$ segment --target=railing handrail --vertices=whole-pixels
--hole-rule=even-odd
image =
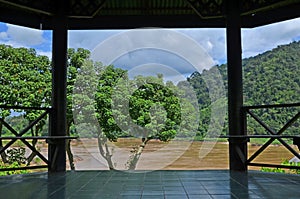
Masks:
[[[0,105],[0,108],[5,109],[16,109],[31,110],[52,110],[52,108],[50,107],[30,107],[16,106],[12,106]]]
[[[61,139],[65,140],[72,139],[76,139],[79,137],[77,136],[2,136],[4,137],[0,137],[0,140],[5,140],[18,139],[22,140],[31,139],[54,139],[52,140],[59,139],[57,140]]]
[[[256,109],[271,108],[281,108],[292,107],[296,107],[300,106],[300,103],[288,103],[286,104],[276,104],[260,105],[255,105],[243,106],[242,109],[247,110],[252,109]]]
[[[222,135],[218,137],[221,138],[300,138],[300,135],[277,135],[267,134],[269,135],[265,134],[260,134],[262,135]]]

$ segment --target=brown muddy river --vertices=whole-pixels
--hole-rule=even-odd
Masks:
[[[228,142],[204,142],[196,141],[192,142],[186,141],[174,141],[170,143],[165,143],[154,140],[148,142],[141,156],[137,165],[137,170],[156,170],[160,169],[171,170],[192,170],[215,169],[228,169],[229,165]],[[97,139],[80,139],[80,141],[73,141],[72,145],[72,149],[75,159],[75,165],[77,170],[99,170],[108,169],[106,161],[101,156],[98,149]],[[112,160],[116,169],[122,170],[126,170],[126,164],[131,154],[130,150],[131,150],[133,146],[139,144],[139,139],[120,139],[118,142],[109,144],[109,148],[112,153]],[[282,161],[292,159],[293,155],[284,147],[280,145],[271,145],[260,155],[252,162],[280,164]],[[255,146],[249,143],[248,148],[249,156],[255,152],[260,146]],[[261,169],[258,167],[251,167],[248,169]],[[297,151],[296,147],[292,146],[296,151]]]

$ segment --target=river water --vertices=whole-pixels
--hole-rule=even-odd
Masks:
[[[174,141],[169,143],[165,143],[155,140],[153,140],[148,142],[137,164],[136,170],[193,170],[216,169],[229,169],[229,157],[228,142],[214,142],[210,141],[206,142],[196,141]],[[77,170],[104,170],[108,169],[106,160],[100,155],[98,145],[96,139],[81,139],[78,141],[72,141],[72,149],[75,160],[75,165]],[[139,145],[140,141],[139,139],[119,139],[119,141],[115,143],[109,143],[109,151],[112,152],[112,160],[116,169],[123,170],[127,170],[126,163],[130,157],[133,146]],[[283,160],[289,160],[294,157],[287,149],[281,145],[271,145],[260,155],[252,162],[280,164]],[[248,156],[254,153],[260,146],[249,143],[248,146]],[[262,169],[259,167],[251,167],[248,169]],[[292,146],[292,147],[297,151],[296,147]]]

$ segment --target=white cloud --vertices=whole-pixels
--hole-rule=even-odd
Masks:
[[[52,52],[39,50],[36,50],[36,53],[39,55],[47,56],[51,61],[52,58]]]
[[[5,40],[9,37],[8,36],[6,32],[0,32],[0,40]]]
[[[0,23],[1,28],[2,32],[0,32],[0,43],[7,45],[9,45],[16,48],[22,47],[29,48],[35,48],[38,55],[44,55],[50,58],[51,58],[52,51],[51,53],[51,46],[50,49],[51,43],[51,36],[49,36],[50,32],[45,33],[47,32],[41,30],[33,29],[20,26],[12,25],[13,24]]]
[[[197,70],[201,72],[203,69],[207,69],[214,65],[213,60],[199,43],[183,34],[177,31],[162,29],[136,29],[121,33],[107,39],[98,45],[92,53],[92,60],[100,61],[106,65],[112,63],[120,57],[126,55],[125,62],[130,62],[133,66],[150,63],[155,63],[167,65],[177,69],[182,73],[186,73],[186,68],[179,63],[174,62],[174,60],[170,60],[170,57],[162,54],[154,54],[148,51],[149,49],[167,52],[187,61],[194,67],[193,72]],[[142,53],[134,53],[138,51]]]
[[[128,74],[130,78],[134,78],[134,77],[139,75],[146,76],[155,76],[158,74],[162,74],[165,82],[168,81],[172,81],[175,85],[179,82],[182,81],[186,81],[186,76],[184,76],[184,74],[179,73],[179,71],[169,66],[161,64],[153,63],[148,63],[146,64],[137,66],[128,71]]]
[[[43,31],[29,28],[8,24],[7,25],[7,35],[11,42],[12,43],[19,46],[34,46],[42,44],[45,41],[43,37]]]
[[[200,28],[198,29],[180,29],[179,31],[189,36],[199,43],[207,52],[213,59],[216,65],[224,62],[226,59],[226,38],[225,29],[223,28]]]
[[[215,63],[223,62],[226,58],[226,40],[225,29],[211,29],[205,28],[207,29],[174,29],[174,30],[184,34],[191,39],[196,41],[213,59]],[[119,30],[95,30],[91,31],[83,30],[77,31],[71,30],[73,31],[69,31],[69,47],[74,48],[85,48],[91,51],[100,43],[111,37],[123,32],[125,31]],[[176,41],[168,35],[164,35],[163,40],[171,42],[175,45]],[[190,51],[189,46],[183,45],[182,46],[186,51]],[[148,39],[145,36],[141,39],[146,40]],[[138,29],[142,31],[145,31],[145,29]],[[158,38],[163,35],[157,35]]]
[[[258,54],[274,48],[278,46],[278,45],[287,44],[291,42],[296,38],[300,36],[300,18],[282,22],[264,26],[251,29],[242,29],[243,53],[243,57],[254,56]]]
[[[299,41],[300,35],[300,18],[251,29],[242,29],[243,58],[250,57],[274,48],[279,45],[291,43],[296,37]],[[227,59],[226,56],[226,29],[222,28],[201,28],[197,29],[175,29],[178,31],[193,39],[204,48],[213,59],[215,64],[225,63]],[[119,30],[96,30],[92,31],[69,31],[69,47],[77,48],[79,47],[88,49],[92,51],[96,46],[96,45],[111,37],[124,31]],[[175,44],[177,42],[165,35],[163,39],[168,39]],[[189,46],[182,45],[183,50],[190,51]],[[124,42],[128,42],[125,39]]]
[[[100,43],[111,36],[112,36],[121,32],[123,31],[113,30],[70,30],[68,36],[68,47],[77,49],[78,48],[83,48],[87,49],[91,51]]]

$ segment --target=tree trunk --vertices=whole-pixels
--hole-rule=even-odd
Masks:
[[[71,150],[71,140],[67,140],[66,147],[66,149],[69,161],[70,167],[71,170],[75,170],[74,158]],[[67,131],[66,133],[68,137],[70,134],[70,128],[71,124],[70,123],[67,127]]]
[[[128,167],[128,170],[135,170],[137,163],[147,143],[150,139],[148,138],[142,138],[142,142],[139,146],[138,148],[134,148],[132,152],[133,152],[133,154],[130,158],[127,163]]]
[[[1,156],[3,163],[7,163],[8,161],[7,160],[7,156],[5,152],[5,151],[1,153]],[[0,138],[2,136],[2,132],[3,126],[2,122],[0,122]],[[3,143],[1,138],[0,143],[0,151],[3,147]]]
[[[107,143],[107,139],[104,135],[100,134],[98,136],[98,147],[101,155],[107,162],[110,170],[115,170],[114,165],[112,161],[112,155],[109,150]]]

